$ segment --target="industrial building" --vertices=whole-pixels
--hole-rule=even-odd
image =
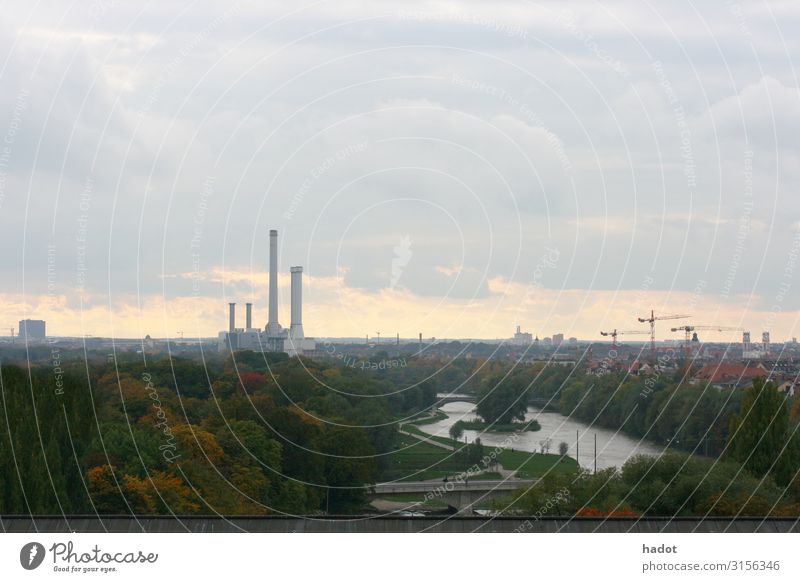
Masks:
[[[521,332],[521,326],[517,324],[516,331],[511,341],[513,345],[523,346],[532,344],[533,339],[532,334],[527,332]]]
[[[27,319],[23,320],[20,320],[18,326],[18,337],[23,341],[40,341],[46,339],[46,324],[44,320],[36,320]]]
[[[268,320],[264,330],[252,326],[252,303],[246,303],[245,328],[236,328],[236,303],[229,303],[229,329],[218,333],[218,346],[220,351],[249,350],[267,352],[284,352],[291,356],[307,354],[316,350],[316,342],[311,338],[305,338],[302,323],[302,266],[290,267],[291,279],[291,321],[288,329],[282,327],[278,320],[278,230],[269,230],[269,275]]]

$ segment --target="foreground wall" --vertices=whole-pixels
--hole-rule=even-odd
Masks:
[[[800,532],[800,525],[797,519],[727,518],[648,518],[644,519],[552,518],[545,519],[466,517],[345,517],[321,519],[284,517],[147,517],[131,518],[126,516],[116,517],[68,516],[64,517],[46,516],[23,517],[22,516],[0,517],[0,531],[12,533],[123,532],[193,532],[198,533],[253,532],[291,533],[296,532],[345,533],[401,533],[424,532],[455,533],[482,532],[583,533],[596,532],[615,533],[634,532],[638,533],[719,532],[743,533],[758,532],[777,533]]]

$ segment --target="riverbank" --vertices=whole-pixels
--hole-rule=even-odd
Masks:
[[[577,472],[578,465],[574,458],[566,456],[521,450],[515,446],[517,435],[508,435],[502,444],[490,445],[484,444],[479,464],[467,458],[469,444],[455,441],[449,438],[429,434],[416,424],[405,424],[400,427],[400,440],[398,449],[392,456],[392,466],[384,472],[383,480],[417,481],[458,477],[467,472],[473,477],[480,475],[482,479],[488,473],[497,473],[502,479],[535,479],[553,472]]]
[[[539,431],[541,427],[538,422],[534,420],[526,423],[511,423],[503,424],[497,423],[488,425],[483,421],[477,420],[466,420],[458,421],[464,430],[473,430],[479,432],[490,431],[504,433],[529,431],[534,432]]]
[[[530,407],[525,417],[525,422],[534,420],[542,426],[538,432],[508,433],[485,432],[466,430],[464,435],[470,442],[479,437],[486,447],[502,446],[529,453],[550,449],[558,452],[561,441],[566,443],[569,457],[577,459],[581,466],[588,469],[595,469],[595,435],[597,446],[596,466],[598,470],[611,467],[620,467],[627,460],[637,455],[660,456],[665,449],[647,441],[633,439],[621,432],[592,425],[570,417],[566,417],[557,412],[545,411]],[[447,416],[424,424],[416,424],[416,430],[434,439],[441,439],[453,443],[449,436],[450,427],[457,421],[474,418],[474,404],[466,402],[453,402],[445,405],[437,411]],[[513,444],[509,444],[509,438],[514,438]]]

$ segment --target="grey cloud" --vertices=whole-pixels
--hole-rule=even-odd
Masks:
[[[201,264],[263,267],[265,230],[276,226],[283,232],[281,264],[305,263],[314,274],[331,275],[345,267],[346,284],[375,291],[391,284],[394,246],[408,234],[415,249],[397,285],[423,296],[486,296],[486,277],[505,276],[526,284],[546,245],[556,245],[563,258],[542,283],[548,287],[633,288],[658,262],[657,286],[689,290],[703,277],[716,289],[725,286],[743,210],[745,131],[753,150],[754,224],[775,224],[773,232],[755,227],[747,237],[731,292],[770,294],[781,271],[781,251],[791,244],[790,217],[796,214],[798,100],[790,61],[769,17],[746,9],[741,19],[723,2],[697,7],[705,21],[674,6],[658,6],[664,21],[639,2],[619,2],[607,9],[570,2],[548,10],[523,2],[461,2],[461,16],[436,15],[439,3],[422,3],[415,17],[396,2],[311,4],[268,29],[268,23],[289,13],[279,3],[242,2],[233,13],[214,3],[143,5],[109,1],[91,16],[85,7],[67,12],[64,25],[37,7],[32,19],[38,28],[12,50],[13,29],[0,36],[0,49],[12,57],[2,75],[0,133],[13,113],[15,93],[27,82],[31,95],[9,168],[0,239],[13,256],[3,266],[8,274],[20,268],[24,235],[27,286],[42,289],[47,244],[53,237],[66,272],[74,272],[80,194],[89,178],[93,185],[87,254],[91,289],[183,295],[190,291],[186,281],[160,277],[192,270],[192,241],[205,180],[215,181],[202,224]],[[651,63],[659,59],[684,111],[697,173],[695,187],[688,187],[677,115]],[[791,49],[798,20],[792,9],[781,3],[783,35]],[[562,7],[573,10],[578,34],[559,20]],[[27,185],[33,184],[28,229],[23,233]],[[287,46],[303,34],[366,17]],[[761,62],[742,48],[744,33],[750,34]],[[495,27],[473,21],[472,14],[493,14]],[[26,22],[28,8],[15,5],[13,22]],[[613,70],[603,53],[621,61],[626,74]],[[765,252],[773,255],[759,280],[756,275]],[[508,23],[520,25],[528,35],[509,35]],[[19,283],[4,277],[3,292],[17,290]],[[463,266],[458,280],[441,271]],[[46,29],[64,32],[42,42]],[[356,144],[368,144],[361,151],[340,154]],[[208,285],[207,293],[222,294],[221,286]],[[38,158],[34,146],[44,137]]]

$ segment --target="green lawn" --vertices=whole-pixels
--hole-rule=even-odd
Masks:
[[[542,476],[550,471],[563,472],[577,472],[578,463],[572,457],[566,457],[562,459],[559,455],[535,453],[505,449],[498,454],[498,459],[503,468],[510,470],[517,470],[517,477],[529,479]]]
[[[417,481],[422,480],[450,478],[471,468],[471,464],[451,450],[447,450],[405,435],[400,435],[400,450],[389,456],[389,465],[380,477],[382,481],[398,480]],[[506,470],[516,470],[518,477],[527,479],[540,477],[550,471],[567,472],[574,472],[578,469],[576,461],[568,456],[562,459],[559,455],[524,452],[502,449],[497,456],[498,463]],[[419,434],[452,447],[454,443],[451,439],[428,435],[412,425],[405,424],[402,428],[410,433]],[[503,478],[496,472],[488,475],[484,474],[473,477],[477,479],[498,479]],[[490,454],[495,449],[487,445],[485,454]]]
[[[452,448],[454,444],[454,441],[448,437],[434,436],[427,433],[417,427],[415,422],[415,424],[404,424],[400,427],[407,432],[425,437],[431,440],[439,442],[444,444]],[[464,443],[459,443],[462,445]]]
[[[458,455],[436,446],[422,442],[412,437],[400,435],[399,442],[399,449],[388,457],[388,466],[381,475],[381,480],[386,481],[398,480],[415,481],[434,479],[442,479],[446,476],[451,477],[468,469],[469,465]]]

